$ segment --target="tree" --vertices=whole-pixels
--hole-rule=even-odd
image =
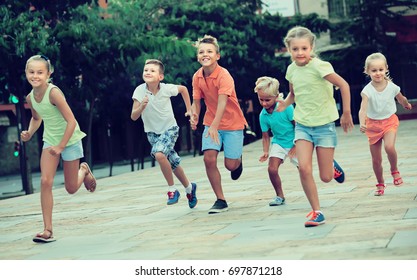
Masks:
[[[158,1],[133,1],[125,3],[114,2],[107,10],[105,19],[99,16],[104,12],[97,7],[81,6],[71,11],[67,21],[57,24],[54,35],[60,43],[61,56],[59,60],[63,68],[62,84],[68,86],[67,91],[71,93],[78,110],[88,110],[87,131],[88,136],[86,152],[87,160],[91,161],[92,126],[95,120],[102,116],[99,121],[103,124],[103,128],[114,127],[113,123],[125,123],[130,120],[131,96],[134,88],[139,83],[145,59],[152,57],[160,58],[168,65],[180,62],[180,58],[184,60],[189,59],[194,55],[192,47],[186,40],[180,40],[165,33],[163,29],[158,29],[151,27],[158,18],[159,10]],[[165,77],[172,82],[180,80],[181,75],[187,68],[174,68]],[[131,11],[141,10],[141,18]],[[82,78],[82,82],[78,81],[76,77]]]

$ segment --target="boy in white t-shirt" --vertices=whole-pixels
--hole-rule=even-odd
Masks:
[[[145,82],[137,87],[132,95],[133,103],[131,115],[131,119],[135,121],[140,117],[142,117],[145,132],[152,147],[151,152],[151,156],[157,160],[168,185],[168,197],[167,204],[170,205],[177,203],[180,197],[180,193],[174,184],[173,172],[184,187],[190,208],[194,208],[197,203],[196,191],[197,185],[189,181],[180,164],[181,159],[174,149],[175,143],[178,137],[179,128],[175,119],[170,98],[181,94],[186,106],[186,116],[191,116],[192,112],[190,98],[188,90],[185,86],[179,85],[160,83],[164,78],[164,66],[161,61],[154,59],[150,59],[145,62],[143,73],[143,79]]]

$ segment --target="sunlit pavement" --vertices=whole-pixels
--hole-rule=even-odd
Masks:
[[[0,259],[23,260],[74,260],[133,259],[162,260],[279,259],[284,260],[339,259],[417,259],[417,120],[401,121],[396,144],[399,166],[404,182],[403,186],[397,188],[393,185],[385,152],[383,152],[385,177],[387,186],[384,196],[374,197],[375,181],[367,140],[357,125],[352,133],[346,134],[338,127],[339,144],[335,157],[346,173],[346,181],[342,185],[334,181],[327,184],[320,182],[316,164],[313,169],[318,188],[321,206],[326,219],[326,224],[312,228],[305,228],[306,215],[311,210],[301,186],[297,169],[287,161],[280,169],[286,201],[285,205],[273,207],[267,205],[274,195],[267,173],[267,164],[258,161],[262,151],[261,140],[244,147],[244,170],[240,179],[233,182],[223,165],[223,153],[220,154],[218,163],[221,171],[224,191],[230,210],[221,214],[207,215],[215,199],[206,175],[202,156],[183,158],[182,165],[189,178],[198,184],[198,203],[195,209],[189,209],[185,193],[182,188],[179,204],[166,206],[166,184],[158,167],[151,168],[100,179],[95,193],[88,193],[83,186],[75,195],[68,195],[62,186],[54,188],[54,235],[57,241],[47,244],[34,244],[31,238],[43,228],[39,197],[39,193],[0,200]]]

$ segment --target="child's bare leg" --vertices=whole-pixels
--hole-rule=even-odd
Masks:
[[[80,161],[78,158],[77,160],[69,161],[63,161],[64,174],[65,182],[65,187],[67,191],[69,194],[73,194],[77,192],[82,184],[87,173],[87,170],[81,165],[80,167]]]
[[[396,134],[393,130],[384,135],[383,139],[384,141],[384,146],[390,165],[390,170],[391,172],[398,171],[397,160],[397,153],[395,148]],[[394,178],[399,177],[400,177],[400,174],[394,174]]]
[[[269,177],[275,191],[276,195],[282,198],[284,198],[284,194],[283,192],[282,185],[278,170],[279,170],[279,166],[281,165],[282,161],[280,158],[275,157],[271,157],[269,158],[268,171]]]
[[[52,189],[57,167],[59,163],[60,157],[58,156],[54,156],[49,153],[49,149],[43,149],[40,162],[41,166],[41,194],[40,192],[41,200],[41,205],[44,225],[44,229],[51,231],[49,232],[44,232],[48,237],[52,230],[52,218],[53,202],[53,198]]]
[[[313,177],[312,170],[312,161],[313,145],[311,142],[303,140],[297,140],[296,145],[296,153],[298,158],[299,166],[299,171],[301,183],[304,191],[311,206],[313,211],[319,211],[320,207],[317,189],[316,184]]]
[[[218,200],[219,199],[225,200],[222,188],[221,181],[221,176],[219,170],[217,166],[217,161],[218,151],[214,150],[208,150],[204,151],[204,161],[207,175],[213,190]]]
[[[174,172],[174,174],[182,184],[185,188],[189,186],[190,184],[190,182],[184,172],[183,168],[179,165],[174,169],[173,174]]]
[[[171,165],[164,153],[158,152],[154,155],[160,166],[160,168],[167,182],[168,186],[173,186],[174,184],[174,180],[172,172]]]
[[[382,151],[381,153],[382,147],[382,140],[379,140],[377,143],[370,145],[370,153],[371,151],[373,169],[377,180],[377,183],[384,183],[383,171],[382,162]]]
[[[334,167],[333,163],[334,153],[334,148],[330,148],[318,147],[316,148],[317,154],[317,158],[320,176],[320,178],[323,182],[327,183],[334,179]]]
[[[225,158],[224,161],[225,166],[229,171],[233,171],[237,169],[240,165],[241,163],[241,159],[235,159]]]

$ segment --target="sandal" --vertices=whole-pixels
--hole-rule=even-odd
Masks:
[[[392,177],[393,175],[394,181],[393,179],[393,184],[398,187],[399,186],[403,184],[403,181],[400,175],[400,173],[398,170],[396,171],[391,172]],[[395,176],[397,173],[399,177],[395,178],[394,174]]]
[[[86,188],[89,192],[94,192],[96,188],[96,180],[90,169],[89,165],[85,162],[81,163],[81,165],[87,170],[87,174],[85,176],[84,181],[83,181]]]
[[[374,196],[380,196],[384,195],[384,191],[386,187],[386,185],[382,183],[377,183],[379,184],[376,184],[377,189],[374,194]]]
[[[57,240],[53,238],[53,233],[52,231],[48,229],[44,229],[44,231],[40,233],[37,233],[33,240],[36,243],[47,243],[52,242]]]

